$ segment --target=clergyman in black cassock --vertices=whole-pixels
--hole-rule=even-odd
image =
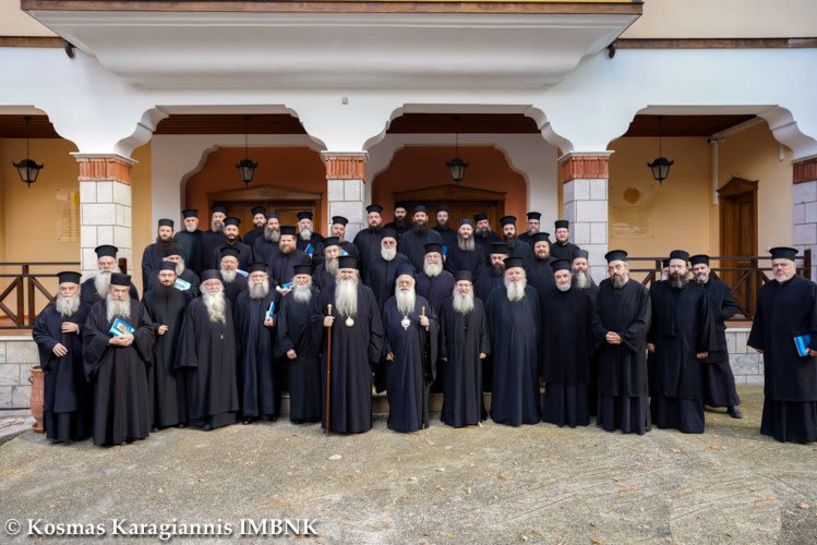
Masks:
[[[314,342],[318,344],[322,354],[322,396],[326,393],[327,336],[332,335],[330,398],[330,430],[345,433],[358,433],[368,431],[372,425],[371,403],[372,391],[372,365],[380,359],[383,345],[383,329],[380,310],[371,289],[359,282],[356,259],[350,256],[340,258],[338,281],[327,290],[321,292],[314,302],[311,318]],[[326,428],[326,408],[325,403],[322,412],[322,422]],[[328,305],[332,305],[331,314],[328,313]]]
[[[149,369],[148,381],[151,395],[152,426],[160,429],[172,426],[183,426],[187,423],[184,379],[178,376],[175,363],[178,352],[179,341],[185,310],[192,297],[190,290],[181,290],[174,286],[176,278],[174,262],[165,261],[160,265],[158,273],[159,285],[147,291],[142,302],[156,329],[156,338],[154,343],[152,364]]]
[[[491,417],[495,422],[508,425],[534,424],[540,421],[539,369],[540,347],[540,312],[538,295],[535,289],[526,285],[522,258],[508,257],[505,261],[505,270],[506,287],[494,290],[489,297],[486,306],[492,355],[492,375],[493,381],[491,405]]]
[[[591,299],[594,305],[599,288],[591,276],[589,269],[589,252],[580,248],[575,254],[572,262],[573,278],[572,283],[573,287],[586,293]],[[594,343],[594,349],[590,361],[589,397],[590,405],[590,415],[595,417],[597,413],[598,393],[598,359]]]
[[[83,354],[86,376],[94,384],[93,442],[100,446],[110,446],[145,438],[149,435],[151,428],[150,398],[147,367],[151,362],[154,337],[154,326],[141,303],[129,297],[128,288],[131,282],[130,276],[119,273],[113,273],[108,298],[94,305],[89,312],[83,331]],[[123,320],[134,329],[132,333],[118,329],[121,335],[114,335],[110,331],[117,318]]]
[[[430,304],[436,316],[444,300],[451,296],[455,283],[453,274],[443,269],[442,245],[435,243],[425,245],[425,254],[422,272],[416,274],[416,290],[417,294],[424,297]]]
[[[279,413],[280,399],[280,387],[277,383],[273,354],[274,334],[273,303],[277,308],[280,298],[278,292],[270,288],[270,282],[265,263],[251,264],[247,290],[238,295],[233,312],[236,331],[238,381],[242,423],[249,423],[260,418],[266,420],[276,420]]]
[[[554,284],[539,294],[540,299],[542,334],[544,341],[542,355],[545,390],[543,402],[543,420],[561,426],[584,426],[590,424],[589,401],[590,360],[594,345],[592,326],[594,313],[592,301],[586,293],[572,287],[572,264],[566,260],[555,260],[553,264]]]
[[[184,209],[182,213],[184,224],[184,229],[177,232],[174,236],[174,242],[180,246],[182,250],[181,255],[187,267],[193,271],[198,276],[202,269],[202,232],[198,228],[199,224],[198,209]]]
[[[293,281],[293,289],[283,297],[276,315],[278,322],[276,326],[275,358],[287,367],[289,391],[289,417],[292,422],[297,423],[320,421],[322,401],[321,380],[321,372],[318,343],[314,342],[313,336],[310,330],[310,312],[319,292],[313,285],[309,265],[296,266]]]
[[[227,207],[220,205],[214,205],[211,211],[211,226],[210,230],[203,232],[201,237],[200,244],[201,258],[200,271],[218,268],[218,255],[217,250],[225,244],[226,240],[224,233],[224,221],[226,217]]]
[[[457,232],[450,227],[450,219],[448,207],[444,204],[441,204],[436,207],[436,226],[432,229],[440,234],[442,241],[442,246],[446,247],[443,254],[447,254],[457,243]]]
[[[487,304],[490,295],[495,290],[504,288],[504,280],[505,268],[504,261],[508,256],[507,244],[498,242],[492,245],[489,266],[482,268],[478,274],[474,285],[475,289],[475,295]]]
[[[490,343],[484,305],[474,294],[471,271],[459,271],[456,276],[455,292],[441,306],[439,318],[441,328],[440,339],[440,352],[441,366],[438,372],[443,375],[443,401],[440,418],[443,422],[454,427],[459,427],[478,424],[483,418],[484,410],[482,388],[482,362],[490,352]]]
[[[533,246],[533,256],[531,260],[526,263],[526,270],[529,284],[539,292],[543,292],[547,291],[554,286],[553,272],[552,263],[557,260],[550,256],[550,243],[548,233],[536,233],[531,238],[531,243]]]
[[[110,283],[111,275],[117,271],[117,257],[118,247],[110,245],[100,245],[94,249],[97,256],[97,264],[98,270],[97,275],[82,282],[80,290],[80,295],[82,302],[90,306],[98,302],[106,299]],[[129,290],[130,297],[138,300],[138,293],[136,287],[131,283]]]
[[[267,209],[261,206],[251,208],[253,228],[242,236],[242,242],[252,249],[254,246],[254,241],[258,238],[263,237],[265,227],[267,220]]]
[[[651,393],[651,421],[660,428],[675,428],[686,433],[703,433],[705,424],[703,398],[704,359],[710,350],[711,328],[708,305],[703,287],[689,280],[687,264],[690,256],[684,250],[675,250],[670,254],[669,279],[654,283],[650,291],[652,310],[652,321],[648,336],[648,348],[655,353],[649,369]]]
[[[279,251],[274,254],[268,264],[269,275],[273,279],[280,285],[284,285],[290,283],[294,274],[294,268],[299,265],[312,264],[310,257],[301,250],[296,247],[294,226],[284,225],[281,228],[281,237],[279,243]]]
[[[596,300],[597,318],[594,322],[594,335],[596,340],[599,370],[598,388],[599,392],[597,424],[607,431],[620,430],[625,433],[644,434],[650,430],[649,394],[646,351],[647,338],[651,317],[651,307],[649,293],[643,285],[630,278],[626,252],[622,250],[612,250],[606,254],[609,277],[601,282]]]
[[[215,255],[217,260],[220,260],[224,254],[223,249],[230,248],[237,252],[238,260],[238,269],[246,272],[253,261],[253,255],[252,248],[240,240],[239,230],[240,218],[228,217],[224,221],[224,234],[225,240],[222,246],[214,250]]]
[[[202,295],[190,302],[186,311],[182,327],[177,368],[184,373],[187,393],[187,410],[189,423],[206,431],[218,427],[235,423],[236,413],[239,409],[239,400],[237,383],[235,330],[233,322],[232,305],[224,294],[219,272],[211,269],[202,272]]]
[[[221,249],[220,269],[219,271],[225,297],[229,300],[232,306],[234,306],[239,294],[247,290],[247,278],[238,271],[239,267],[239,253],[235,248],[225,247]]]
[[[55,302],[48,305],[38,316],[32,331],[33,338],[38,347],[40,366],[44,373],[44,431],[47,438],[55,442],[80,441],[90,436],[93,401],[92,392],[85,378],[82,357],[82,328],[89,310],[89,306],[81,302],[79,293],[80,273],[65,271],[58,274],[59,293]]]
[[[428,407],[431,384],[434,380],[437,354],[439,324],[428,301],[416,293],[412,266],[408,263],[398,274],[395,296],[387,300],[383,310],[383,323],[384,333],[383,352],[386,362],[386,378],[389,407],[388,426],[392,431],[411,432],[428,427],[429,423]]]
[[[695,255],[690,258],[693,274],[696,282],[703,286],[707,296],[712,327],[712,348],[704,362],[704,403],[711,407],[726,407],[728,414],[734,418],[742,418],[742,413],[738,407],[740,401],[736,388],[734,375],[730,364],[725,332],[726,328],[725,321],[731,318],[740,308],[731,294],[730,288],[712,273],[709,266],[709,257],[705,255]]]
[[[461,220],[456,236],[456,240],[452,244],[448,246],[447,253],[445,260],[445,269],[454,274],[466,270],[471,272],[472,278],[476,279],[481,270],[486,267],[487,258],[484,254],[481,246],[476,243],[474,232],[473,223],[467,218]]]
[[[481,248],[486,260],[486,264],[490,264],[489,259],[491,252],[492,244],[501,242],[500,238],[496,233],[492,231],[488,216],[485,212],[480,212],[474,215],[475,233],[475,241]]]
[[[581,247],[569,241],[569,221],[564,219],[554,221],[554,231],[556,240],[551,247],[550,255],[556,259],[564,259],[570,261],[575,257],[576,253]]]
[[[380,255],[381,241],[384,231],[382,221],[382,207],[376,204],[372,204],[366,207],[368,227],[359,231],[355,236],[352,243],[357,247],[358,251],[361,277],[366,279],[367,273],[367,269],[373,257]]]
[[[325,238],[322,244],[323,248],[323,258],[320,263],[315,266],[312,276],[314,285],[320,290],[326,289],[335,282],[337,271],[338,259],[341,254],[340,239],[335,236]]]
[[[425,244],[432,243],[442,244],[442,239],[439,233],[429,228],[427,223],[428,219],[426,207],[422,205],[418,205],[414,211],[414,221],[412,229],[400,235],[398,243],[398,251],[407,256],[409,260],[418,272],[423,270],[423,266],[425,253]]]
[[[386,300],[393,295],[398,267],[409,262],[407,257],[397,252],[397,236],[394,230],[385,227],[381,240],[381,247],[376,254],[371,257],[362,282],[372,289],[380,309]]]
[[[531,246],[525,242],[518,239],[516,227],[516,216],[503,216],[500,220],[502,230],[503,238],[509,249],[509,256],[522,258],[524,266],[527,267],[533,258],[533,252]]]
[[[173,238],[174,223],[172,219],[163,218],[158,220],[157,233],[156,241],[145,248],[143,252],[141,265],[142,273],[142,282],[143,292],[149,288],[151,281],[155,279],[162,261],[164,260],[165,255],[164,251],[170,245],[175,245]]]
[[[757,309],[748,341],[748,345],[762,352],[764,364],[764,402],[760,432],[782,442],[796,442],[805,443],[817,441],[817,284],[796,274],[795,261],[797,249],[780,247],[771,249],[774,280],[766,283],[759,291]],[[795,343],[795,338],[801,341],[804,355],[800,355]]]
[[[273,256],[279,251],[280,233],[280,226],[277,214],[273,213],[267,213],[267,221],[262,236],[256,237],[252,245],[253,262],[263,262],[269,264]]]
[[[182,289],[184,284],[189,284],[189,287],[185,290],[191,298],[198,296],[199,292],[200,280],[197,274],[187,267],[181,254],[182,250],[180,246],[174,243],[165,247],[163,253],[163,261],[169,261],[175,264],[176,277],[179,281],[176,287]],[[148,279],[148,284],[143,287],[145,291],[156,288],[160,283],[158,274]]]

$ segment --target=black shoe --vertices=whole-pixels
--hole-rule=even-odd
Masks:
[[[732,406],[727,409],[727,414],[733,418],[738,419],[742,419],[743,417],[742,411],[736,406]]]
[[[242,420],[242,422],[243,425],[248,425],[253,423],[254,421],[250,419],[246,419]]]
[[[201,426],[201,430],[207,432],[214,430],[212,424],[208,423]]]
[[[178,423],[175,427],[180,429],[185,428],[188,426],[184,423]]]

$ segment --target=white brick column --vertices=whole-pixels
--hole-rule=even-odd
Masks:
[[[365,226],[364,209],[364,186],[366,153],[344,153],[322,152],[322,157],[326,165],[327,179],[328,218],[326,218],[327,228],[324,232],[328,233],[331,226],[331,216],[345,216],[349,221],[346,230],[345,238],[351,241],[357,233]]]
[[[793,225],[792,240],[793,246],[797,248],[802,252],[807,249],[812,250],[812,258],[817,254],[817,158],[793,163]],[[812,272],[812,279],[815,279],[815,272],[813,267]]]
[[[129,270],[133,267],[132,234],[132,195],[130,177],[130,170],[135,161],[118,155],[104,155],[74,154],[79,164],[81,265],[83,276],[92,275],[97,270],[94,248],[103,244],[113,244],[119,248],[118,257],[127,258]]]
[[[608,250],[608,163],[610,152],[581,153],[571,152],[560,158],[560,178],[563,184],[564,216],[570,223],[571,241],[588,251],[592,277],[599,283],[606,275],[606,265],[603,257]]]

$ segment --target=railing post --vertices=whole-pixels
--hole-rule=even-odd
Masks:
[[[803,269],[803,273],[804,277],[810,280],[812,279],[812,255],[811,250],[812,249],[808,248],[804,250]]]
[[[27,290],[28,321],[28,326],[33,326],[36,318],[35,305],[35,293],[34,278],[29,272],[29,265],[24,265],[24,274],[26,278]]]
[[[23,327],[25,322],[24,293],[24,284],[23,277],[27,274],[29,269],[28,265],[22,265],[22,274],[15,279],[17,294],[17,308],[16,325],[19,327]]]

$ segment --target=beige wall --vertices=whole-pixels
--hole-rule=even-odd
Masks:
[[[151,187],[152,183],[151,164],[151,145],[149,143],[133,151],[132,158],[139,162],[131,170],[132,194],[133,262],[128,266],[133,275],[133,280],[142,294],[141,277],[141,258],[144,248],[153,241],[156,235],[156,226],[152,224]]]
[[[0,0],[0,36],[56,36],[53,32],[20,9],[20,0]]]
[[[813,0],[779,0],[774,2],[767,0],[644,0],[643,15],[620,37],[625,38],[746,38],[767,37],[771,38],[790,37],[814,37],[817,33],[815,26],[817,19],[817,3]]]

